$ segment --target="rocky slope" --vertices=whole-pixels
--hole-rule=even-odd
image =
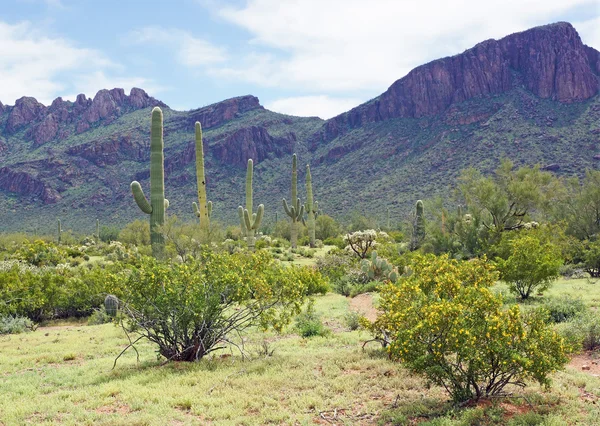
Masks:
[[[472,166],[491,171],[503,155],[521,164],[541,163],[560,174],[582,173],[586,167],[595,167],[600,155],[600,52],[583,44],[575,29],[568,23],[558,23],[483,42],[461,54],[422,65],[391,85],[384,94],[328,121],[286,116],[265,110],[255,96],[242,96],[189,112],[176,112],[138,88],[126,95],[122,89],[102,90],[91,100],[80,94],[74,103],[57,99],[48,107],[27,96],[20,99],[12,106],[0,105],[0,229],[51,230],[56,217],[75,230],[92,230],[97,216],[106,224],[122,224],[140,215],[129,195],[129,182],[136,178],[146,187],[148,178],[150,108],[159,104],[165,112],[165,163],[167,196],[171,201],[171,212],[191,220],[191,204],[195,195],[193,123],[200,120],[205,131],[208,195],[215,203],[215,218],[234,224],[236,206],[243,202],[244,167],[249,157],[257,163],[255,171],[255,200],[266,203],[267,224],[271,222],[283,196],[288,196],[290,154],[298,151],[301,162],[312,163],[315,191],[325,212],[341,217],[355,210],[376,216],[390,207],[398,220],[416,199],[447,194],[461,168]]]

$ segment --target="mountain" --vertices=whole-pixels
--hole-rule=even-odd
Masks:
[[[316,197],[324,211],[340,218],[355,211],[383,217],[387,206],[398,221],[412,206],[416,199],[448,194],[461,169],[471,166],[490,172],[504,156],[520,164],[541,164],[561,175],[581,174],[587,168],[596,168],[600,157],[600,52],[583,44],[575,29],[569,23],[557,23],[483,42],[460,54],[421,65],[391,85],[382,95],[329,120],[294,117],[267,111],[253,95],[234,98],[192,111],[177,112],[137,88],[127,96],[122,89],[102,90],[91,100],[80,94],[74,103],[57,98],[48,108],[32,98],[22,97],[12,106],[0,106],[0,229],[52,232],[56,218],[61,218],[65,227],[91,233],[97,217],[104,224],[122,224],[142,216],[129,193],[129,183],[135,179],[148,187],[149,165],[149,119],[152,106],[162,106],[164,114],[166,193],[171,202],[170,213],[192,220],[192,203],[196,196],[193,135],[194,121],[201,121],[204,130],[208,194],[215,204],[214,217],[224,222],[236,223],[236,207],[243,203],[246,159],[255,159],[254,200],[266,205],[266,222],[273,221],[276,210],[282,218],[281,198],[289,196],[291,153],[297,152],[301,163],[310,163]]]

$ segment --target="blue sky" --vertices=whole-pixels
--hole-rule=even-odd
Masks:
[[[559,21],[569,21],[576,27],[584,42],[600,50],[600,0],[382,0],[106,0],[3,0],[0,16],[0,102],[11,105],[21,96],[33,96],[47,105],[57,96],[73,99],[79,92],[91,97],[102,88],[123,87],[127,92],[132,87],[141,87],[176,110],[193,109],[236,96],[250,94],[258,96],[264,106],[275,111],[297,115],[331,117],[378,95],[413,68],[436,58],[457,54],[485,39],[497,38],[538,25]]]

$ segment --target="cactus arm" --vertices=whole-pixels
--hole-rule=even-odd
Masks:
[[[260,227],[264,213],[264,205],[262,204],[261,203],[258,207],[257,211],[256,216],[254,219],[254,228],[257,229]]]
[[[301,205],[299,211],[298,216],[299,218],[303,218],[304,212],[305,210],[305,206],[303,205]]]
[[[253,229],[253,225],[252,220],[247,209],[244,209],[243,211],[244,219],[244,223],[247,230],[251,230]]]
[[[211,217],[212,213],[213,204],[212,201],[208,201],[207,205],[208,215],[209,219]]]
[[[293,215],[291,209],[289,207],[287,202],[285,198],[283,200],[283,205],[285,212],[288,216],[293,217]]]
[[[147,214],[152,214],[152,207],[145,196],[140,184],[136,181],[133,181],[130,186],[135,201],[141,211]]]
[[[167,210],[170,204],[168,199],[164,199],[164,209]]]
[[[196,202],[191,203],[193,204],[193,209],[195,216],[200,217],[200,212],[198,206]]]
[[[241,206],[239,206],[238,209],[238,213],[240,221],[240,225],[242,233],[246,235],[247,229],[245,225],[244,212],[244,208]]]

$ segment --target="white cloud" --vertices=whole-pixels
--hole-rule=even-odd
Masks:
[[[53,99],[66,93],[79,93],[89,90],[93,79],[98,77],[98,82],[107,83],[113,80],[116,84],[121,80],[106,77],[122,70],[121,66],[113,62],[99,51],[76,46],[68,39],[47,37],[39,32],[31,23],[25,22],[13,25],[0,22],[0,99],[4,103],[11,104],[23,95],[36,97],[42,103],[49,104]]]
[[[157,44],[171,47],[175,50],[178,61],[182,64],[191,67],[198,67],[210,64],[219,63],[225,61],[227,57],[226,51],[222,48],[214,45],[207,41],[193,36],[189,32],[176,29],[170,29],[159,27],[145,27],[131,32],[130,37],[133,43],[144,44]]]
[[[286,114],[297,116],[317,116],[321,118],[326,119],[333,117],[350,109],[361,103],[361,100],[356,98],[337,98],[324,95],[316,96],[303,96],[278,99],[266,103],[265,107],[270,110]]]
[[[366,91],[378,94],[411,69],[436,58],[457,54],[486,39],[497,38],[538,25],[555,21],[575,7],[589,8],[591,16],[598,15],[597,0],[461,0],[450,2],[435,0],[248,0],[243,7],[225,6],[217,12],[220,17],[248,31],[251,37],[250,54],[238,62],[211,68],[211,74],[274,87],[296,88],[318,92],[333,92]]]
[[[600,16],[583,21],[573,23],[575,27],[578,31],[584,43],[600,51]]]

